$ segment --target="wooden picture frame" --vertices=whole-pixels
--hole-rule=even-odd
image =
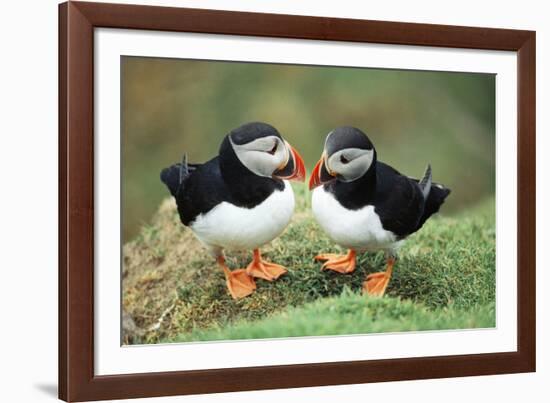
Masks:
[[[535,32],[527,31],[343,19],[255,13],[78,2],[70,2],[59,5],[59,398],[68,401],[112,399],[330,385],[525,372],[535,371]],[[516,352],[292,365],[103,376],[94,376],[94,78],[94,29],[98,27],[237,35],[407,45],[515,51],[518,59],[518,105],[517,148],[518,152],[517,233],[518,244],[517,291],[518,295],[517,328],[518,348]]]

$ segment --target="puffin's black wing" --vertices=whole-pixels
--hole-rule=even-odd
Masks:
[[[374,203],[375,207],[375,211],[379,216],[384,228],[396,234],[399,238],[403,238],[417,230],[420,221],[424,212],[426,199],[418,182],[403,175],[390,166],[380,162],[377,163],[377,195]]]
[[[438,212],[441,206],[444,202],[447,196],[451,193],[450,189],[438,183],[433,183],[431,180],[431,169],[429,165],[427,171],[422,180],[411,178],[410,179],[418,183],[423,190],[426,200],[423,213],[415,230],[416,232],[420,229],[430,216]],[[429,174],[429,180],[427,180],[427,174]]]
[[[225,189],[225,184],[220,173],[218,157],[217,157],[203,164],[188,164],[185,159],[182,163],[175,164],[170,167],[164,169],[161,173],[161,179],[167,186],[171,194],[175,197],[181,221],[184,225],[188,225],[195,220],[198,215],[209,211],[221,202],[227,199]]]
[[[430,192],[426,201],[423,214],[421,218],[415,231],[419,230],[430,216],[438,212],[441,206],[444,202],[446,198],[452,191],[448,188],[447,188],[440,184],[435,183],[430,187]]]
[[[162,170],[160,176],[161,180],[168,188],[172,196],[176,197],[182,188],[192,172],[196,170],[196,168],[201,164],[189,164],[187,161],[187,157],[188,156],[184,155],[181,163],[177,163],[169,167]]]

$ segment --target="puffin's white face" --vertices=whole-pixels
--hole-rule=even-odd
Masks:
[[[248,143],[240,145],[233,143],[231,136],[229,139],[235,153],[242,164],[252,172],[257,175],[265,177],[272,177],[273,173],[286,165],[290,157],[290,150],[286,143],[277,136],[266,136],[254,140]]]
[[[374,154],[374,150],[372,149],[368,150],[359,148],[345,148],[334,153],[328,158],[325,157],[325,164],[328,171],[331,175],[336,176],[343,182],[350,182],[360,178],[367,172],[373,162]]]

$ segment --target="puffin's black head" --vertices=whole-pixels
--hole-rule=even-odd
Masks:
[[[327,136],[323,152],[321,158],[315,166],[310,179],[309,186],[310,190],[327,182],[334,180],[339,180],[343,182],[351,182],[363,177],[376,161],[376,152],[374,146],[365,133],[356,128],[350,127],[339,127],[330,132]]]
[[[282,179],[293,179],[301,181],[305,180],[305,167],[302,159],[298,152],[286,141],[282,137],[278,131],[272,126],[268,124],[259,122],[253,122],[242,125],[238,128],[231,131],[226,137],[220,148],[220,156],[233,151],[240,163],[250,171],[258,176],[267,177],[276,177]]]

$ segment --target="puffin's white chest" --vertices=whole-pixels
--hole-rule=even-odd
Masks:
[[[381,222],[372,205],[366,206],[358,210],[349,210],[345,208],[336,200],[332,194],[325,191],[323,187],[319,187],[314,190],[312,197],[312,209],[315,217],[319,224],[332,240],[343,247],[361,250],[376,250],[381,249],[390,250],[396,247],[397,238],[393,233],[384,229]]]
[[[190,227],[199,240],[205,244],[214,254],[219,254],[221,249],[238,250],[249,250],[257,248],[271,241],[281,234],[291,220],[295,203],[293,190],[286,180],[284,191],[275,191],[265,200],[260,204],[250,209],[239,207],[229,203],[223,202],[205,214],[199,215]]]

